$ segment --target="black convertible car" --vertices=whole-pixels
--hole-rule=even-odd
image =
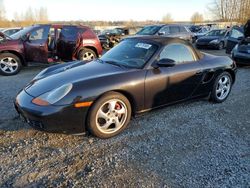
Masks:
[[[48,68],[39,73],[17,96],[15,102],[15,107],[18,113],[33,127],[51,132],[59,132],[76,134],[85,132],[87,130],[94,135],[101,138],[108,138],[116,135],[126,128],[132,115],[151,110],[155,108],[180,102],[190,99],[205,97],[209,97],[211,101],[219,103],[225,101],[231,90],[232,85],[235,81],[236,67],[235,63],[228,57],[218,57],[198,52],[188,43],[180,39],[166,38],[158,36],[138,36],[125,39],[119,44],[100,58],[89,63],[81,62],[81,61],[58,65]]]
[[[196,46],[198,49],[203,48],[214,48],[220,50],[221,50],[226,46],[227,38],[229,34],[229,32],[225,29],[216,29],[218,30],[213,30],[209,32],[202,37],[196,40]]]

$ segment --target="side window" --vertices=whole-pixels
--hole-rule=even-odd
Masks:
[[[180,31],[178,26],[170,26],[170,33],[175,34],[175,33],[179,33]]]
[[[164,26],[166,27],[161,28],[159,32],[166,33],[164,34],[169,34],[170,32],[169,26]]]
[[[61,31],[60,36],[60,37],[64,38],[71,39],[75,40],[77,38],[78,32],[78,28],[73,26],[64,26]]]
[[[243,33],[235,29],[234,28],[231,32],[230,37],[237,39],[241,37],[244,37]]]
[[[183,44],[172,44],[165,46],[160,55],[160,60],[163,59],[169,59],[173,60],[178,64],[182,63],[183,62],[188,62],[195,61],[195,59],[193,53],[189,47]]]
[[[46,27],[41,27],[32,31],[30,34],[29,40],[31,41],[42,40],[47,40],[48,38],[49,29],[50,27],[48,26],[44,26]]]
[[[180,26],[180,32],[187,32],[186,28],[184,26]]]

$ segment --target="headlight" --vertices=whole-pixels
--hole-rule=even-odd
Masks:
[[[218,43],[220,41],[217,39],[210,41],[210,43]]]
[[[69,84],[67,84],[55,89],[41,95],[40,96],[33,99],[32,102],[33,103],[40,106],[46,106],[54,104],[60,100],[68,94],[71,90],[73,86],[71,83]]]

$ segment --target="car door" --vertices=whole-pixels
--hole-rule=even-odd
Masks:
[[[243,29],[241,28],[233,28],[229,33],[229,35],[227,39],[226,52],[226,53],[230,54],[234,47],[244,38]]]
[[[169,36],[172,37],[179,37],[180,31],[180,30],[179,26],[170,26],[169,28],[170,32]]]
[[[148,70],[145,81],[145,107],[149,109],[154,107],[172,103],[186,99],[192,95],[198,86],[201,81],[202,77],[202,69],[201,65],[194,52],[190,47],[183,44],[177,44],[173,43],[165,46],[159,56],[159,60],[168,59],[175,61],[175,66],[169,67],[160,67],[156,69],[154,68]]]
[[[72,60],[72,57],[76,47],[77,43],[78,32],[78,28],[74,26],[63,26],[61,31],[59,35],[59,37],[57,41],[57,54],[59,58],[66,60]]]
[[[25,41],[24,44],[25,57],[27,61],[35,62],[39,62],[44,63],[48,61],[48,44],[47,46],[48,39],[48,35],[50,27],[51,26],[45,25],[47,26],[42,26],[36,27],[30,32]]]
[[[183,26],[179,26],[180,32],[178,37],[185,40],[191,40],[191,32],[188,32],[187,29]]]

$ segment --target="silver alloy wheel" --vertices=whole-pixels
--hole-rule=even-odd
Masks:
[[[216,95],[219,100],[224,100],[228,95],[230,91],[231,87],[231,80],[228,75],[225,75],[220,78],[216,88]]]
[[[93,60],[95,58],[94,54],[90,52],[86,52],[86,54],[85,52],[82,58],[82,60],[89,61],[89,60]]]
[[[95,119],[98,130],[105,134],[111,134],[116,132],[122,128],[125,123],[127,119],[128,113],[127,107],[124,102],[118,99],[113,99],[106,102],[101,106],[97,112],[96,117]]]
[[[5,57],[1,59],[0,62],[0,68],[3,72],[7,73],[11,73],[15,72],[18,68],[18,63],[14,58],[10,57]]]

